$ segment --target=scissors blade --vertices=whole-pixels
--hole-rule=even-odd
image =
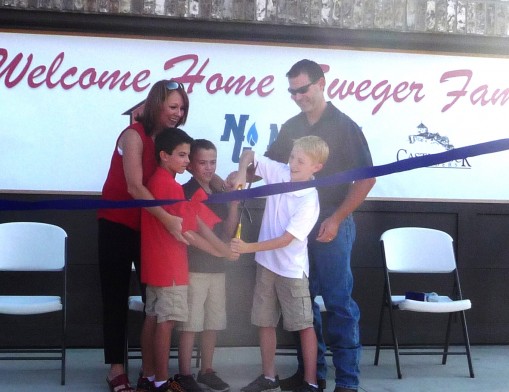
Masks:
[[[252,221],[251,215],[245,204],[247,199],[243,199],[240,204],[241,204],[241,208],[238,225],[237,224],[237,229],[235,234],[235,238],[240,238],[241,236],[242,220],[245,210],[246,212],[246,209],[251,223]],[[254,166],[253,177],[252,175],[250,181],[247,182],[247,189],[248,191],[251,187],[254,179],[255,178],[254,173],[257,169],[258,163]],[[239,190],[242,189],[242,186],[239,186]]]

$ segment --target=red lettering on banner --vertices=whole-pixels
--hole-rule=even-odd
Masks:
[[[29,54],[26,58],[25,64],[21,66],[24,55],[19,52],[8,64],[8,51],[4,48],[0,48],[0,79],[4,78],[4,83],[7,88],[12,88],[16,86],[26,78],[27,85],[32,88],[37,88],[45,84],[50,89],[61,86],[65,91],[77,85],[84,89],[97,86],[101,89],[106,88],[113,91],[117,86],[121,92],[129,88],[139,92],[145,90],[151,84],[143,84],[150,75],[150,70],[143,70],[134,75],[128,71],[122,74],[118,69],[112,72],[106,71],[102,72],[99,76],[95,68],[88,68],[80,73],[77,67],[73,66],[63,71],[59,77],[58,73],[65,59],[64,52],[58,53],[48,68],[44,65],[36,65],[31,69],[33,61],[33,55]]]
[[[59,68],[62,63],[64,59],[64,57],[63,53],[60,53],[53,61],[50,66],[48,70],[47,84],[48,88],[52,89],[56,87],[59,83],[59,81],[53,82],[51,80],[52,77]]]
[[[471,103],[475,105],[480,102],[481,106],[484,106],[490,103],[494,106],[501,98],[501,106],[506,103],[509,99],[509,87],[504,90],[496,89],[489,97],[488,85],[483,85],[476,88],[472,93],[470,99]]]
[[[457,90],[448,92],[446,96],[454,97],[452,101],[448,104],[443,107],[441,111],[445,112],[455,104],[459,99],[461,97],[466,95],[466,88],[471,80],[472,74],[472,70],[456,70],[454,71],[448,71],[444,73],[440,79],[440,82],[443,83],[449,81],[450,78],[464,77],[466,78],[465,82],[461,90]]]
[[[79,80],[79,84],[82,89],[87,89],[92,86],[94,84],[90,81],[95,79],[95,70],[90,68],[88,68],[80,75]]]
[[[20,53],[16,55],[9,65],[3,70],[0,68],[0,78],[5,75],[5,84],[7,88],[11,88],[17,85],[23,78],[30,66],[32,61],[33,56],[29,55],[27,59],[27,63],[23,69],[18,77],[11,81],[11,78],[13,75],[14,70],[18,65],[23,57],[24,56]],[[0,67],[7,61],[8,53],[6,49],[0,47]]]
[[[332,91],[337,85],[339,83],[339,79],[334,79],[330,84],[327,90],[328,92],[328,96],[332,99],[337,95],[340,100],[345,99],[350,93],[351,95],[351,91],[353,84],[353,82],[350,83],[346,91],[343,94],[343,90],[344,90],[346,85],[346,81],[343,81],[336,91]]]
[[[423,89],[423,84],[415,82],[410,83],[405,81],[400,83],[393,88],[391,84],[386,80],[380,81],[371,88],[372,80],[363,80],[357,84],[353,81],[348,83],[345,79],[340,84],[340,80],[336,78],[330,84],[326,92],[331,100],[337,97],[341,100],[353,95],[359,101],[364,101],[370,97],[375,101],[379,101],[372,110],[373,115],[377,113],[387,101],[391,99],[396,103],[400,103],[404,101],[408,98],[413,98],[413,102],[419,102],[426,96],[421,93]]]
[[[371,84],[371,81],[369,80],[365,80],[360,83],[359,84],[357,88],[357,95],[356,93],[357,98],[359,101],[363,101],[369,98],[370,94],[369,92],[364,96],[360,94],[364,91],[367,90],[368,90]]]
[[[65,64],[65,53],[61,52],[55,56],[49,65],[35,63],[33,54],[18,53],[10,58],[8,49],[0,48],[0,81],[8,88],[13,88],[23,82],[31,88],[45,87],[52,89],[59,87],[65,90],[79,87],[85,90],[94,87],[111,90],[116,89],[123,91],[130,88],[139,93],[149,88],[151,84],[148,80],[151,74],[150,70],[145,69],[137,73],[117,70],[107,71],[100,71],[93,67],[83,69]],[[267,75],[259,79],[254,76],[242,75],[225,75],[219,72],[207,74],[207,69],[210,64],[210,58],[201,61],[197,54],[186,54],[169,59],[164,64],[165,72],[179,65],[187,67],[181,75],[173,77],[186,85],[188,93],[192,92],[196,85],[202,85],[209,94],[220,93],[249,96],[255,94],[260,97],[266,97],[274,91],[274,75]],[[371,100],[375,103],[371,111],[374,116],[387,102],[401,103],[409,100],[418,103],[425,97],[423,84],[416,81],[402,81],[394,85],[387,80],[374,81],[367,79],[359,81],[348,81],[335,78],[329,83],[326,93],[331,100],[335,98],[342,100],[352,96],[359,102]],[[451,100],[441,108],[444,113],[465,97],[472,106],[505,105],[509,100],[509,87],[492,89],[488,84],[473,85],[473,71],[468,69],[445,71],[440,78],[440,83],[455,82],[460,87],[451,89],[446,94]],[[325,73],[330,72],[330,67],[325,64],[320,64]]]
[[[223,82],[222,75],[216,73],[210,77],[206,83],[206,88],[209,93],[213,94],[221,90],[223,88],[221,87]]]
[[[194,69],[198,63],[198,55],[189,54],[176,57],[165,62],[164,67],[164,71],[173,68],[176,64],[190,60],[192,61],[192,63],[181,77],[177,78],[181,83],[188,83],[188,88],[187,92],[192,94],[195,83],[200,83],[206,78],[201,74],[209,61],[208,58],[199,70],[197,74],[192,75],[191,73]]]
[[[490,100],[492,104],[496,104],[500,98],[501,100],[501,106],[505,104],[509,99],[509,88],[503,89],[505,90],[496,89],[492,96]]]
[[[78,82],[78,81],[71,82],[69,85],[66,81],[67,77],[72,77],[76,75],[78,71],[77,67],[72,67],[65,71],[62,75],[61,80],[61,84],[63,89],[66,90],[73,88]]]
[[[485,84],[475,87],[469,95],[468,88],[472,80],[473,75],[473,71],[468,69],[463,69],[459,70],[448,71],[443,74],[440,79],[440,83],[448,82],[452,79],[461,78],[465,78],[462,85],[459,90],[452,90],[447,93],[447,97],[453,97],[451,102],[444,106],[441,111],[444,112],[448,110],[457,103],[459,99],[468,95],[470,103],[475,106],[475,105],[479,104],[483,106],[490,104],[494,106],[500,101],[500,106],[505,105],[509,100],[509,88],[503,89],[505,90],[495,89],[490,95],[489,86]]]
[[[175,77],[180,83],[188,84],[188,93],[192,92],[195,84],[202,84],[206,78],[205,87],[209,94],[214,94],[220,91],[224,91],[227,95],[232,91],[236,96],[244,92],[245,97],[256,93],[261,97],[267,96],[273,92],[273,88],[266,90],[274,81],[274,76],[270,75],[264,76],[258,83],[255,77],[247,78],[246,74],[237,77],[231,76],[225,78],[221,73],[215,73],[208,78],[204,75],[204,71],[208,65],[210,60],[207,58],[195,73],[195,70],[199,63],[199,57],[195,54],[189,54],[173,58],[165,62],[164,70],[168,70],[180,63],[191,61],[190,65],[181,77]]]
[[[252,89],[251,87],[256,83],[256,79],[252,76],[246,83],[246,77],[242,76],[235,80],[234,77],[229,77],[225,83],[221,74],[216,73],[211,77],[207,83],[207,89],[210,93],[214,93],[223,89],[227,94],[235,88],[234,94],[237,95],[242,92],[242,90],[246,89],[245,95],[249,96],[258,90],[256,88]],[[215,85],[214,89],[211,87],[212,81],[215,81]]]
[[[44,84],[44,80],[42,80],[38,82],[36,80],[39,76],[43,75],[46,70],[46,66],[38,66],[33,69],[33,70],[29,72],[27,80],[28,84],[31,88],[36,88]]]

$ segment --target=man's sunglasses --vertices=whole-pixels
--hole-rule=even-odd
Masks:
[[[297,95],[298,94],[304,94],[308,92],[310,86],[318,82],[316,81],[308,84],[295,89],[289,88],[288,87],[288,92],[293,96]]]
[[[184,88],[183,84],[175,81],[168,81],[165,86],[167,90],[180,90],[178,89],[184,90]]]

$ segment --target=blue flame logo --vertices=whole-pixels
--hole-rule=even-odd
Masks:
[[[258,133],[256,127],[256,123],[254,123],[250,128],[246,136],[246,141],[252,146],[256,145],[256,144],[258,140]]]

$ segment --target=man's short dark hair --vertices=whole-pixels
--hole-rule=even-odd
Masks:
[[[156,136],[155,141],[155,152],[156,158],[159,163],[160,159],[159,155],[161,151],[165,151],[167,153],[171,155],[176,147],[182,144],[192,144],[193,140],[187,133],[179,128],[165,128]]]
[[[319,64],[311,60],[303,59],[294,64],[291,68],[286,75],[289,78],[294,78],[302,74],[307,74],[311,82],[316,82],[322,77],[324,77],[324,73],[322,69]]]

